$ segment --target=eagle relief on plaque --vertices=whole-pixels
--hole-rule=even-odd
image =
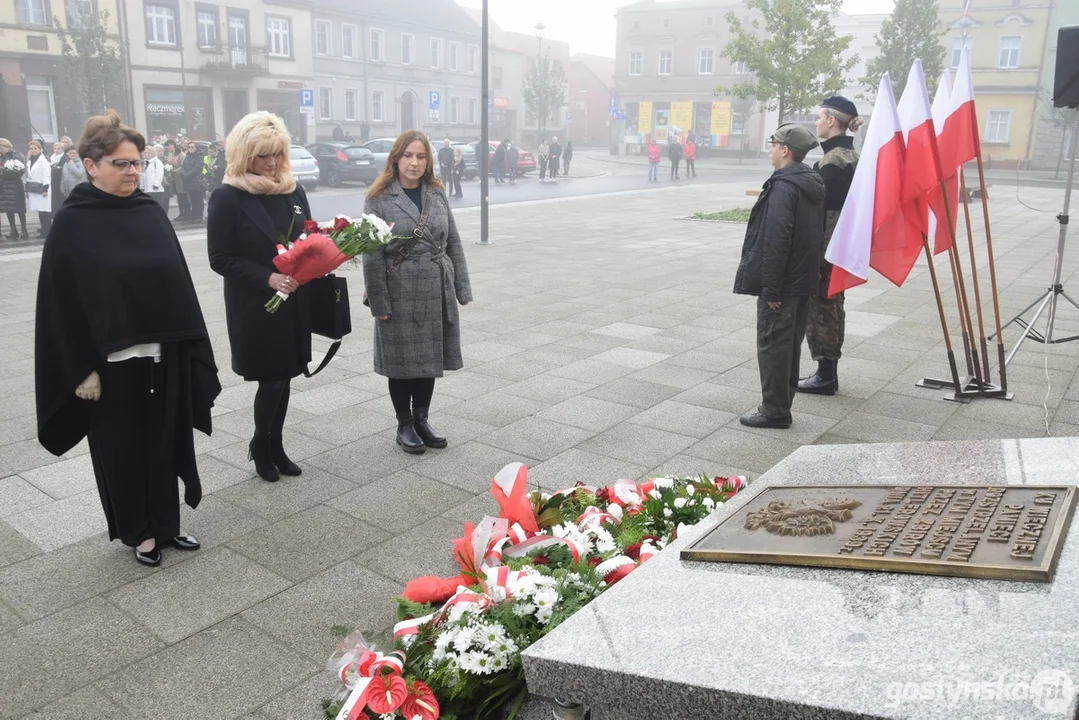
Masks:
[[[841,486],[781,486],[765,488],[681,554],[683,560],[797,565],[1043,582],[1051,581],[1076,503],[1075,486],[921,485],[917,486],[845,485]]]

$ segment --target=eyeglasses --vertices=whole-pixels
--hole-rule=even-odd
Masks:
[[[149,163],[149,161],[145,159],[135,161],[124,159],[113,159],[113,160],[106,161],[116,169],[121,172],[126,172],[130,169],[134,168],[137,171],[141,171],[145,169]]]

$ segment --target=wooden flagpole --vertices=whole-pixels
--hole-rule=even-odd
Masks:
[[[946,346],[947,355],[953,383],[957,396],[963,390],[959,375],[941,294],[931,247],[927,236],[923,234],[923,244],[927,260],[942,329]]]
[[[985,231],[993,306],[995,317],[1000,385],[1001,390],[1006,392],[1007,388],[1005,351],[1003,342],[998,290],[996,277],[994,253],[993,249],[989,216],[987,188],[984,173],[983,162],[979,146],[977,161]]]
[[[981,351],[984,371],[984,379],[987,383],[990,379],[989,362],[987,355],[987,345],[980,292],[971,218],[969,206],[969,194],[965,182],[965,174],[962,167],[959,167],[960,193],[962,197],[965,221],[971,265],[973,287],[979,332],[978,339]]]

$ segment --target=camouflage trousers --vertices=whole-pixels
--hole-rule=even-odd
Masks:
[[[805,335],[813,361],[840,360],[845,331],[844,295],[841,293],[831,298],[824,298],[814,294],[809,299],[809,315]]]

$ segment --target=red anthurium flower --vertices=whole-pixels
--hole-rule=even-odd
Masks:
[[[401,707],[401,714],[409,720],[414,720],[417,716],[422,720],[437,720],[440,715],[440,708],[433,691],[423,682],[415,681],[408,691],[408,695]]]
[[[311,220],[305,220],[304,225],[303,232],[308,235],[315,234],[319,232],[319,225],[317,221]]]
[[[641,547],[641,543],[636,543],[630,545],[625,548],[624,554],[628,557],[634,560],[639,560],[640,556]]]
[[[589,557],[587,561],[589,566],[594,567],[598,566],[602,562],[602,558],[593,555]]]
[[[403,704],[407,697],[408,691],[405,681],[399,675],[381,675],[373,678],[364,695],[367,706],[373,711],[380,714],[386,714],[394,712]]]
[[[459,585],[469,586],[468,579],[459,575],[451,578],[440,578],[432,576],[427,576],[414,579],[407,583],[401,596],[412,602],[423,604],[445,602],[454,594]]]
[[[344,230],[351,226],[351,222],[346,218],[342,216],[340,216],[335,219],[334,224],[334,231],[339,232]]]

